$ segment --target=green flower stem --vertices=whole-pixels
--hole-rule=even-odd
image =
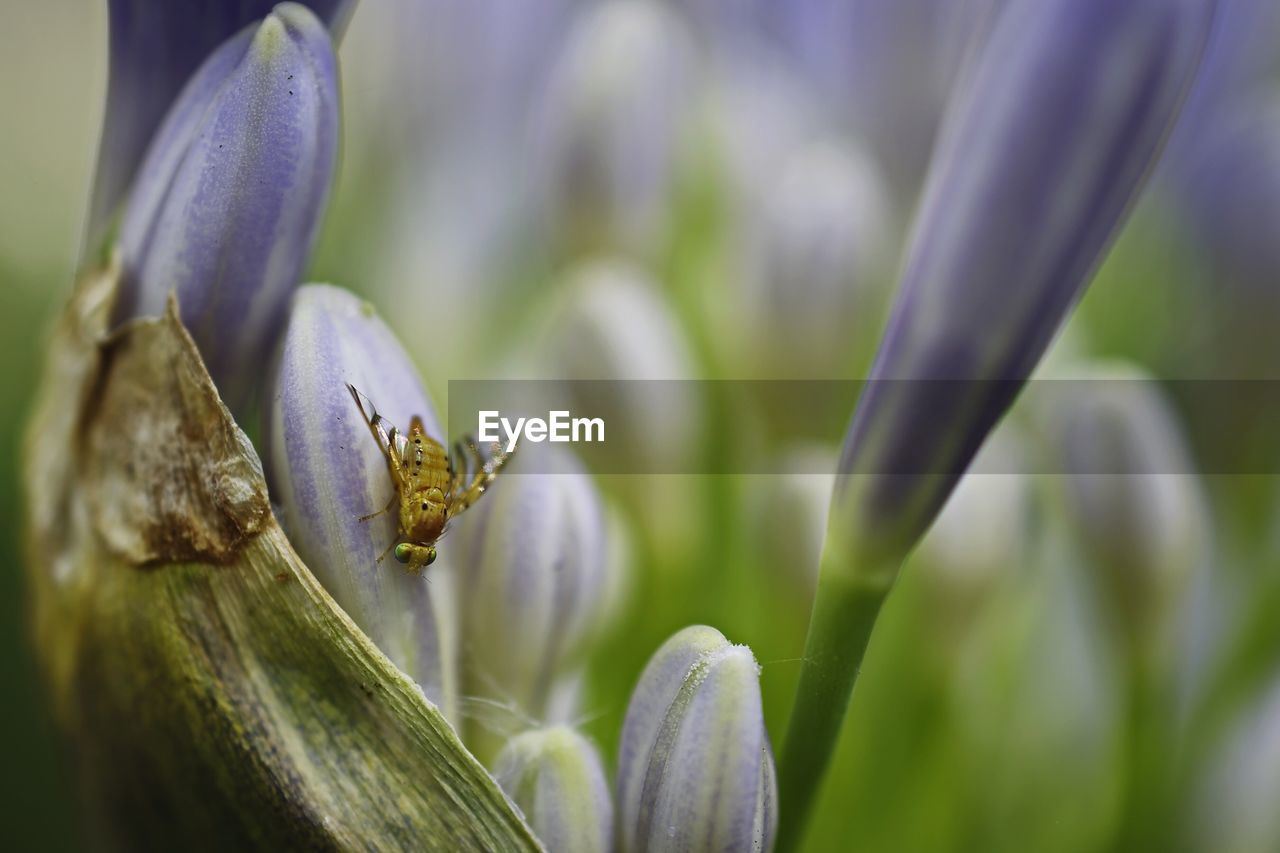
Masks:
[[[1177,704],[1169,677],[1169,663],[1161,646],[1152,637],[1126,636],[1126,657],[1123,729],[1124,773],[1122,778],[1120,818],[1112,848],[1118,851],[1141,849],[1170,849],[1175,846],[1178,824],[1165,818],[1176,810],[1180,793],[1178,783],[1187,757],[1181,749],[1183,726],[1178,719]]]
[[[779,767],[780,827],[778,850],[785,853],[799,846],[815,798],[834,752],[851,696],[874,626],[892,583],[893,572],[884,572],[856,557],[849,561],[850,550],[832,547],[830,535],[822,556],[822,568],[807,639],[798,687]]]

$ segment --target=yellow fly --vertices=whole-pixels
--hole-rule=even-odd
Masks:
[[[486,460],[472,440],[456,443],[451,454],[446,454],[444,447],[425,432],[421,417],[413,416],[406,436],[376,412],[371,400],[350,384],[346,385],[386,460],[395,489],[392,500],[384,509],[361,518],[367,521],[399,507],[398,537],[387,550],[412,574],[418,574],[436,559],[435,543],[443,535],[450,520],[476,502],[494,480],[510,455],[498,449]],[[387,556],[385,551],[378,562]]]

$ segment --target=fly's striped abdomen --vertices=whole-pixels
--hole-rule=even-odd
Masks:
[[[432,542],[440,536],[448,520],[447,494],[452,484],[448,458],[443,447],[426,433],[420,419],[415,418],[411,424],[404,452],[403,460],[407,475],[408,494],[401,507],[401,527],[407,538],[423,542]]]

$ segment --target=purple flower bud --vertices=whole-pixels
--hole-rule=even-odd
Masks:
[[[1089,279],[1155,161],[1197,67],[1216,7],[1212,0],[1015,0],[1000,16],[943,126],[894,309],[867,387],[846,440],[840,472],[868,475],[842,478],[832,517],[839,533],[867,562],[888,573],[926,528],[994,424],[1001,418]]]
[[[329,33],[304,6],[282,3],[255,31],[242,33],[221,46],[195,74],[153,140],[130,197],[121,227],[124,276],[117,318],[161,314],[169,291],[176,290],[184,323],[191,332],[223,397],[236,409],[245,403],[283,320],[290,293],[299,282],[321,220],[334,169],[338,134],[337,72]]]
[[[1006,421],[982,448],[972,471],[966,473],[950,496],[935,522],[921,541],[918,556],[928,562],[932,574],[953,590],[968,587],[987,588],[1019,566],[1027,557],[1032,524],[1031,509],[1034,505],[1033,480],[1023,472],[1027,454],[1020,437]]]
[[[757,664],[749,648],[730,644],[716,629],[695,625],[674,635],[651,658],[632,695],[625,720],[619,754],[617,790],[622,851],[687,850],[768,850],[772,847],[777,814],[774,763],[762,713]]]
[[[1189,97],[1185,116],[1179,127],[1178,135],[1194,137],[1209,126],[1208,121],[1221,109],[1232,110],[1239,106],[1240,99],[1252,99],[1271,87],[1271,77],[1280,67],[1280,58],[1276,56],[1275,41],[1280,35],[1280,7],[1271,0],[1218,0],[1219,8],[1213,34],[1207,47],[1201,74]]]
[[[537,149],[543,196],[557,235],[567,247],[575,250],[626,249],[646,256],[660,244],[671,205],[675,162],[684,120],[690,117],[693,47],[680,19],[663,5],[647,0],[610,0],[597,6],[585,6],[571,31],[547,91]]]
[[[773,474],[771,488],[750,490],[746,500],[746,511],[760,548],[763,563],[806,595],[811,595],[816,587],[819,563],[834,482],[838,447],[816,443],[798,443],[785,449],[778,461],[778,473]]]
[[[566,380],[689,380],[695,378],[695,360],[681,322],[664,296],[662,285],[639,266],[612,259],[599,258],[581,262],[568,271],[537,345],[546,378]],[[687,459],[695,444],[700,402],[677,382],[636,382],[624,395],[599,394],[589,381],[581,388],[570,387],[575,408],[599,413],[605,420],[633,423],[635,434],[645,438],[635,449],[641,470],[655,470],[666,461]]]
[[[606,573],[609,567],[603,507],[591,480],[573,456],[554,445],[539,449],[539,473],[521,473],[519,450],[510,470],[458,524],[459,580],[464,615],[463,650],[467,695],[484,696],[515,704],[528,718],[545,719],[557,677],[581,656],[585,642],[595,634],[609,585]]]
[[[352,383],[390,423],[405,431],[414,415],[422,417],[427,435],[443,439],[435,414],[415,369],[397,340],[369,305],[344,290],[322,284],[300,287],[293,301],[283,345],[271,378],[263,440],[265,464],[281,521],[297,551],[334,599],[387,656],[422,686],[426,695],[452,717],[454,691],[455,606],[447,575],[438,564],[424,577],[410,575],[389,555],[377,562],[398,539],[398,514],[392,511],[364,521],[360,518],[388,507],[396,495],[385,457],[346,386]]]
[[[598,752],[591,743],[566,725],[525,732],[508,742],[494,764],[494,777],[521,809],[530,825],[547,850],[568,853],[607,853],[613,845],[613,807],[610,790]]]
[[[758,177],[757,194],[748,204],[761,215],[747,227],[740,250],[746,261],[739,298],[724,308],[736,342],[734,363],[750,367],[751,377],[816,379],[837,376],[852,361],[855,342],[866,337],[855,331],[867,327],[863,318],[873,316],[875,289],[886,266],[884,248],[892,232],[888,193],[875,163],[855,148],[831,140],[799,146],[778,167]]]
[[[1208,520],[1194,465],[1175,412],[1142,371],[1124,364],[1091,366],[1078,380],[1052,383],[1054,390],[1038,400],[1045,433],[1058,449],[1066,475],[1059,480],[1065,494],[1064,506],[1082,542],[1089,565],[1126,631],[1161,627],[1180,598],[1190,575],[1207,556]]]
[[[186,81],[219,44],[270,12],[276,0],[171,0],[157,3],[144,0],[109,0],[109,88],[88,228],[90,243],[95,242],[132,181],[150,139]],[[340,32],[355,0],[301,0],[336,33]]]

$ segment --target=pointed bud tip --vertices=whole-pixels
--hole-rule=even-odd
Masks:
[[[609,850],[613,829],[613,806],[605,772],[598,752],[591,742],[569,726],[554,726],[525,732],[509,740],[494,764],[494,775],[500,785],[517,804],[547,849],[572,853]]]
[[[627,711],[619,757],[617,790],[624,850],[649,849],[660,838],[679,847],[699,841],[706,846],[721,849],[770,849],[773,839],[776,810],[776,785],[772,755],[763,717],[759,686],[759,668],[749,647],[730,643],[718,630],[697,625],[677,633],[656,652],[639,679]],[[690,796],[688,792],[713,792],[715,796]]]

